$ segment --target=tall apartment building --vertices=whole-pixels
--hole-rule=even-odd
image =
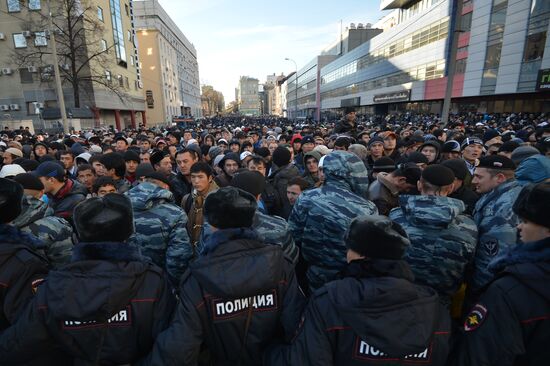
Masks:
[[[257,79],[246,76],[241,76],[238,86],[238,91],[237,100],[240,114],[245,115],[254,116],[258,116],[260,113],[260,109],[259,84],[259,80]]]
[[[196,49],[161,6],[158,0],[134,1],[137,35],[140,47],[139,52],[142,63],[143,79],[147,102],[147,108],[152,123],[170,123],[173,117],[180,115],[198,117],[202,116],[198,63]]]
[[[51,1],[54,27],[55,31],[51,33],[48,24],[47,2],[43,0],[27,0],[23,1],[7,0],[0,3],[0,106],[0,125],[13,127],[23,125],[40,129],[55,129],[60,127],[60,111],[54,82],[55,62],[59,65],[64,97],[70,124],[76,129],[113,125],[119,129],[147,122],[146,118],[133,21],[133,0],[67,0]],[[59,56],[56,62],[51,55],[51,38],[54,34],[56,38]],[[69,33],[69,22],[72,28]]]

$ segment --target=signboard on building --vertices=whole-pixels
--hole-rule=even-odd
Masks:
[[[151,109],[155,108],[154,107],[154,102],[153,93],[151,90],[147,90],[146,93],[146,99],[147,107]]]
[[[536,90],[539,91],[550,91],[550,69],[543,69],[539,71],[537,79]]]
[[[353,107],[360,106],[361,104],[361,99],[360,97],[356,97],[354,98],[342,99],[341,102],[341,107]]]
[[[378,94],[373,97],[373,102],[376,103],[385,103],[400,102],[409,101],[410,99],[411,91],[409,90],[401,90],[403,91],[392,92],[390,93]]]

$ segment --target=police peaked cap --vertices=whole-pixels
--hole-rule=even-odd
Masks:
[[[103,197],[94,197],[81,202],[75,207],[73,217],[76,230],[80,241],[83,242],[125,242],[134,232],[133,212],[131,203],[129,198],[123,195],[115,193],[111,193]]]
[[[516,166],[514,162],[510,159],[504,156],[500,155],[491,155],[483,157],[479,160],[478,168],[483,168],[501,170],[515,170]]]

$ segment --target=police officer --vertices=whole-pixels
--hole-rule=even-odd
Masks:
[[[201,347],[208,352],[210,365],[256,365],[261,363],[262,350],[273,338],[293,336],[301,314],[303,297],[297,285],[292,264],[278,245],[267,245],[258,240],[257,234],[251,227],[257,205],[254,196],[235,187],[225,187],[209,194],[204,205],[205,217],[214,231],[206,243],[201,256],[191,263],[180,285],[181,303],[178,307],[171,327],[161,334],[156,341],[153,351],[143,363],[149,365],[196,365]]]
[[[346,250],[343,241],[345,231],[352,219],[360,215],[369,215],[378,213],[376,206],[370,201],[364,198],[368,189],[368,173],[362,161],[356,155],[343,151],[335,151],[326,156],[323,162],[323,173],[326,178],[322,187],[303,192],[294,206],[289,219],[289,228],[296,243],[301,251],[303,259],[308,266],[307,277],[310,289],[316,289],[335,278],[335,276],[345,265]]]
[[[408,262],[415,276],[416,283],[432,287],[437,290],[444,304],[449,305],[451,296],[456,292],[463,281],[467,267],[472,263],[477,241],[477,228],[472,219],[464,215],[465,206],[462,201],[447,197],[452,191],[455,177],[453,171],[441,164],[433,164],[423,170],[417,186],[422,195],[403,195],[399,197],[400,207],[392,210],[389,217],[402,226],[407,233],[411,241],[411,245],[407,248],[404,259]]]
[[[437,292],[431,288],[413,284],[413,275],[407,263],[401,258],[410,243],[402,227],[383,216],[373,215],[358,217],[352,221],[345,237],[348,263],[341,274],[341,278],[325,285],[314,293],[305,311],[296,337],[290,346],[275,346],[267,352],[264,361],[269,365],[385,365],[408,364],[445,365],[449,347],[450,320],[447,311],[440,305]]]
[[[523,189],[513,207],[514,212],[522,219],[518,227],[522,242],[495,258],[489,265],[489,269],[498,275],[485,291],[466,317],[462,334],[462,343],[458,355],[458,365],[547,365],[550,358],[550,350],[548,343],[550,332],[550,294],[548,285],[550,280],[550,216],[547,211],[550,206],[550,183],[540,183],[535,186],[528,186]]]
[[[79,242],[74,249],[71,263],[58,270],[51,271],[46,280],[39,288],[35,297],[14,325],[1,334],[0,341],[0,358],[3,364],[25,363],[28,359],[38,354],[52,352],[52,347],[57,346],[77,364],[128,364],[147,353],[156,337],[168,324],[174,305],[174,300],[160,268],[146,261],[139,253],[138,249],[125,243],[133,231],[133,215],[129,199],[119,194],[110,194],[100,198],[92,198],[81,203],[75,207],[74,220]]]
[[[504,156],[492,155],[481,158],[473,176],[472,183],[476,188],[476,192],[482,195],[476,204],[473,215],[474,219],[479,231],[478,240],[474,263],[474,272],[471,285],[472,297],[476,298],[476,293],[492,279],[493,275],[488,269],[489,262],[496,256],[517,243],[517,234],[516,227],[519,222],[517,215],[513,212],[512,207],[522,187],[514,179],[515,163]]]
[[[16,227],[10,224],[21,212],[21,202],[23,195],[23,188],[17,182],[0,177],[0,332],[15,322],[18,314],[24,306],[32,297],[38,286],[43,280],[48,271],[48,260],[36,252],[35,248],[43,243],[32,235],[22,232]]]

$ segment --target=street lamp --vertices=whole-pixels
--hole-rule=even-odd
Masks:
[[[295,77],[296,81],[295,92],[295,115],[295,119],[297,118],[298,110],[298,71],[297,64],[294,60],[289,58],[285,58],[286,61],[290,61],[294,63],[295,67]]]

